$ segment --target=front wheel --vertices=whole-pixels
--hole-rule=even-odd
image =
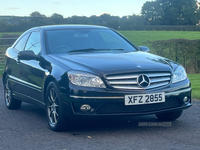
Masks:
[[[4,82],[4,95],[5,103],[8,109],[20,109],[22,101],[18,100],[13,98],[12,93],[12,91],[10,89],[9,79],[8,76],[6,76]]]
[[[171,121],[175,120],[180,117],[183,111],[181,110],[179,111],[168,112],[166,113],[156,114],[156,117],[159,119],[157,120],[164,121]]]
[[[47,87],[46,94],[46,115],[48,124],[50,128],[54,131],[61,131],[65,129],[66,125],[66,118],[63,112],[63,107],[59,92],[59,90],[55,82],[50,82]]]

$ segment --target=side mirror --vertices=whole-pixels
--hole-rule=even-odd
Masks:
[[[36,55],[35,54],[34,52],[30,50],[25,50],[27,51],[20,51],[18,54],[18,60],[35,60],[39,61],[40,60],[40,56]]]
[[[139,50],[145,52],[149,52],[150,50],[148,47],[144,46],[139,46]]]

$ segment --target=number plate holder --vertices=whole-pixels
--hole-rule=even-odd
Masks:
[[[146,94],[132,95],[125,95],[125,105],[137,105],[148,104],[161,103],[165,102],[165,93],[163,92],[161,93]]]

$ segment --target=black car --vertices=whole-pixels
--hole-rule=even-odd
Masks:
[[[61,25],[57,26],[50,26],[36,27],[29,30],[22,34],[11,47],[6,50],[6,63],[3,77],[5,100],[6,105],[8,109],[19,109],[21,105],[22,101],[38,105],[42,107],[46,110],[46,115],[50,128],[56,132],[70,126],[70,120],[75,118],[92,117],[97,117],[129,115],[142,115],[155,114],[159,120],[168,121],[177,119],[181,115],[183,110],[191,106],[191,84],[183,67],[179,64],[171,60],[148,53],[149,49],[143,46],[137,47],[123,36],[114,30],[106,27],[85,25]]]

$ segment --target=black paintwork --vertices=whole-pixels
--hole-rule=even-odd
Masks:
[[[15,98],[44,107],[45,105],[45,93],[47,85],[52,80],[56,82],[60,90],[60,92],[66,111],[66,115],[70,116],[75,115],[87,115],[91,116],[102,115],[119,115],[150,114],[187,108],[192,105],[190,103],[184,104],[182,100],[184,96],[191,96],[191,91],[183,93],[178,93],[178,91],[191,88],[189,79],[184,81],[169,85],[161,88],[157,88],[149,90],[121,90],[112,88],[105,79],[106,75],[110,75],[123,73],[146,72],[167,71],[172,74],[179,64],[167,59],[141,51],[131,43],[131,45],[137,50],[132,52],[94,53],[70,53],[48,54],[46,53],[48,48],[46,45],[46,30],[50,30],[84,28],[101,28],[111,30],[105,27],[76,25],[64,25],[62,26],[47,26],[34,28],[27,31],[14,43],[12,47],[8,48],[6,54],[6,64],[3,76],[3,81],[6,75],[10,75],[10,85]],[[167,93],[172,92],[177,92],[165,98],[170,99],[175,99],[179,105],[173,108],[165,106],[163,109],[156,108],[155,110],[150,109],[146,106],[146,111],[139,111],[135,112],[117,113],[98,113],[98,110],[104,105],[109,104],[124,105],[124,99],[91,99],[73,98],[69,95],[92,97],[115,97],[120,96],[124,97],[125,94],[135,94],[154,93],[156,92],[163,92]],[[91,73],[100,77],[106,85],[105,89],[82,87],[74,86],[69,80],[67,74],[68,70],[77,70]],[[23,36],[33,31],[39,31],[41,35],[41,52],[36,56],[29,51],[25,53],[17,50],[14,47]],[[87,103],[97,109],[96,111],[89,113],[81,113],[77,108],[81,105]],[[142,66],[140,68],[136,67],[138,65]],[[27,56],[27,60],[23,58]],[[143,110],[145,106],[142,106]],[[129,43],[131,42],[126,39]],[[134,106],[132,106],[134,110]]]

